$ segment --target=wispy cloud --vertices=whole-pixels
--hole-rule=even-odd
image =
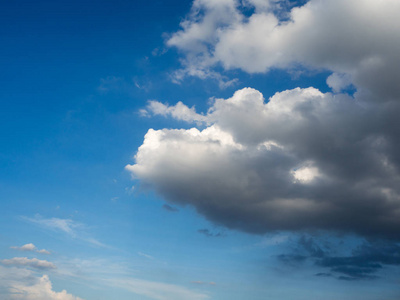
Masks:
[[[145,258],[153,260],[155,258],[153,256],[140,252],[136,253],[140,256],[145,257]]]
[[[207,294],[196,292],[181,286],[176,285],[150,281],[143,280],[131,278],[127,278],[123,279],[115,279],[107,280],[108,284],[117,287],[125,289],[134,293],[140,295],[147,297],[151,299],[160,300],[172,300],[170,299],[179,300],[196,300],[209,299],[209,296]]]
[[[197,281],[192,281],[191,283],[195,284],[204,285],[211,285],[213,286],[217,284],[215,282],[211,282]]]
[[[33,218],[22,216],[21,218],[24,220],[34,224],[51,231],[62,232],[74,239],[81,240],[98,247],[109,247],[96,239],[88,235],[85,224],[80,223],[75,221],[71,219],[51,218],[47,219],[37,215]]]

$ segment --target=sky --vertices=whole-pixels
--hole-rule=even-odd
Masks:
[[[6,300],[153,300],[300,300],[305,299],[394,300],[400,297],[400,47],[400,2],[396,0],[254,0],[134,1],[123,0],[37,1],[17,0],[0,2],[0,298]]]

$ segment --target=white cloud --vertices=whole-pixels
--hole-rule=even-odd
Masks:
[[[314,88],[302,89],[298,88],[277,93],[266,102],[260,92],[249,87],[235,92],[230,99],[216,99],[206,114],[200,119],[207,128],[149,130],[135,157],[135,164],[126,167],[134,177],[153,188],[170,203],[193,206],[208,219],[225,226],[251,232],[262,233],[272,230],[294,230],[312,228],[350,231],[367,235],[379,234],[390,236],[400,229],[400,178],[398,167],[400,159],[395,149],[400,142],[396,131],[400,107],[395,105],[389,107],[366,104],[357,94],[355,99],[347,95],[323,93]],[[199,122],[198,115],[193,108],[186,122]],[[390,188],[390,196],[382,191],[384,187]],[[163,104],[163,111],[169,111],[170,107]],[[178,118],[176,114],[163,114]]]
[[[81,298],[68,294],[66,290],[62,290],[61,292],[56,292],[52,290],[52,283],[47,275],[43,275],[42,277],[38,279],[36,283],[33,285],[28,286],[21,283],[15,284],[10,288],[14,294],[10,295],[11,299],[32,300],[82,300]]]
[[[44,260],[40,260],[36,258],[28,259],[30,258],[24,257],[15,257],[11,259],[5,259],[1,260],[2,264],[7,266],[26,267],[30,267],[32,268],[44,270],[55,269],[56,267],[54,264],[48,261]]]
[[[136,253],[140,256],[145,257],[145,258],[153,260],[155,258],[153,256],[140,252]]]
[[[83,300],[80,298],[69,294],[64,290],[57,292],[53,290],[51,282],[47,274],[38,277],[35,273],[30,270],[23,268],[5,268],[0,266],[0,295],[1,299],[14,300]]]
[[[36,246],[35,248],[34,244],[30,243],[28,244],[26,244],[20,247],[14,246],[10,247],[13,249],[15,249],[23,251],[32,251],[36,250]]]
[[[15,246],[10,247],[10,248],[22,251],[29,251],[36,252],[42,254],[52,254],[47,250],[43,249],[39,250],[33,243],[29,243],[22,246],[21,247]]]
[[[76,236],[75,230],[79,228],[82,228],[82,224],[76,222],[70,219],[65,219],[55,218],[45,219],[38,216],[34,217],[36,218],[29,218],[27,217],[23,218],[31,222],[42,226],[53,230],[58,230],[68,234],[72,236]]]
[[[179,102],[173,106],[169,106],[165,104],[153,100],[148,103],[146,112],[151,112],[153,115],[170,116],[175,119],[184,121],[191,122],[195,121],[200,122],[205,120],[205,117],[201,115],[196,113],[194,107],[189,108],[181,102]]]
[[[291,171],[291,173],[296,181],[298,181],[305,184],[313,182],[314,180],[320,176],[320,174],[318,168],[311,166],[307,165]]]
[[[253,73],[267,72],[272,68],[290,69],[302,65],[310,68],[327,69],[340,74],[346,74],[346,84],[349,77],[358,88],[364,88],[376,93],[391,96],[400,94],[399,80],[400,54],[400,20],[398,16],[400,2],[396,0],[377,1],[373,0],[311,0],[303,6],[293,8],[288,12],[289,20],[282,20],[276,10],[278,3],[257,0],[239,1],[195,1],[191,12],[186,20],[181,23],[181,30],[173,34],[166,44],[175,47],[184,55],[183,64],[186,74],[203,78],[214,72],[213,67],[221,65],[226,69],[241,69],[246,72]],[[255,5],[256,11],[249,16],[245,16],[243,10],[249,5]],[[332,87],[338,89],[334,78],[330,78]]]

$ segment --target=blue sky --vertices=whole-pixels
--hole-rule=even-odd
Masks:
[[[399,98],[400,42],[399,2],[392,0],[317,1],[257,0],[121,1],[15,1],[0,4],[0,64],[1,68],[0,111],[0,298],[33,300],[126,299],[148,300],[229,299],[342,299],[393,300],[399,298],[400,212]]]

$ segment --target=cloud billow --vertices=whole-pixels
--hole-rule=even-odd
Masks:
[[[244,1],[232,0],[221,1],[195,0],[190,14],[181,24],[181,29],[171,35],[167,42],[168,46],[176,48],[184,57],[182,61],[184,67],[175,74],[178,79],[185,75],[224,80],[222,75],[217,76],[214,67],[221,66],[226,70],[240,69],[248,73],[264,73],[274,68],[293,70],[300,66],[317,70],[324,69],[335,73],[327,82],[336,92],[352,83],[359,89],[367,90],[380,100],[394,99],[400,95],[399,79],[400,55],[400,21],[398,17],[400,2],[396,0],[377,1],[373,0],[310,0],[305,4],[288,9],[287,5],[281,5],[286,1],[258,1],[248,0]],[[249,8],[254,8],[254,12],[248,15]]]
[[[361,235],[398,239],[400,232],[400,198],[399,155],[395,149],[399,145],[398,122],[395,116],[400,110],[396,101],[387,105],[367,103],[357,96],[353,98],[344,94],[323,93],[314,88],[302,89],[298,88],[277,93],[266,102],[261,93],[253,89],[246,88],[238,91],[230,99],[216,99],[206,114],[196,114],[192,108],[175,110],[175,106],[164,106],[164,111],[154,110],[154,103],[150,103],[147,109],[149,114],[160,114],[195,123],[202,122],[207,128],[149,130],[135,158],[136,164],[126,166],[129,171],[144,184],[149,185],[171,203],[181,205],[190,204],[211,221],[231,228],[253,233],[263,233],[275,230],[291,230],[320,229],[356,233]],[[179,116],[179,112],[185,113],[185,118]]]

